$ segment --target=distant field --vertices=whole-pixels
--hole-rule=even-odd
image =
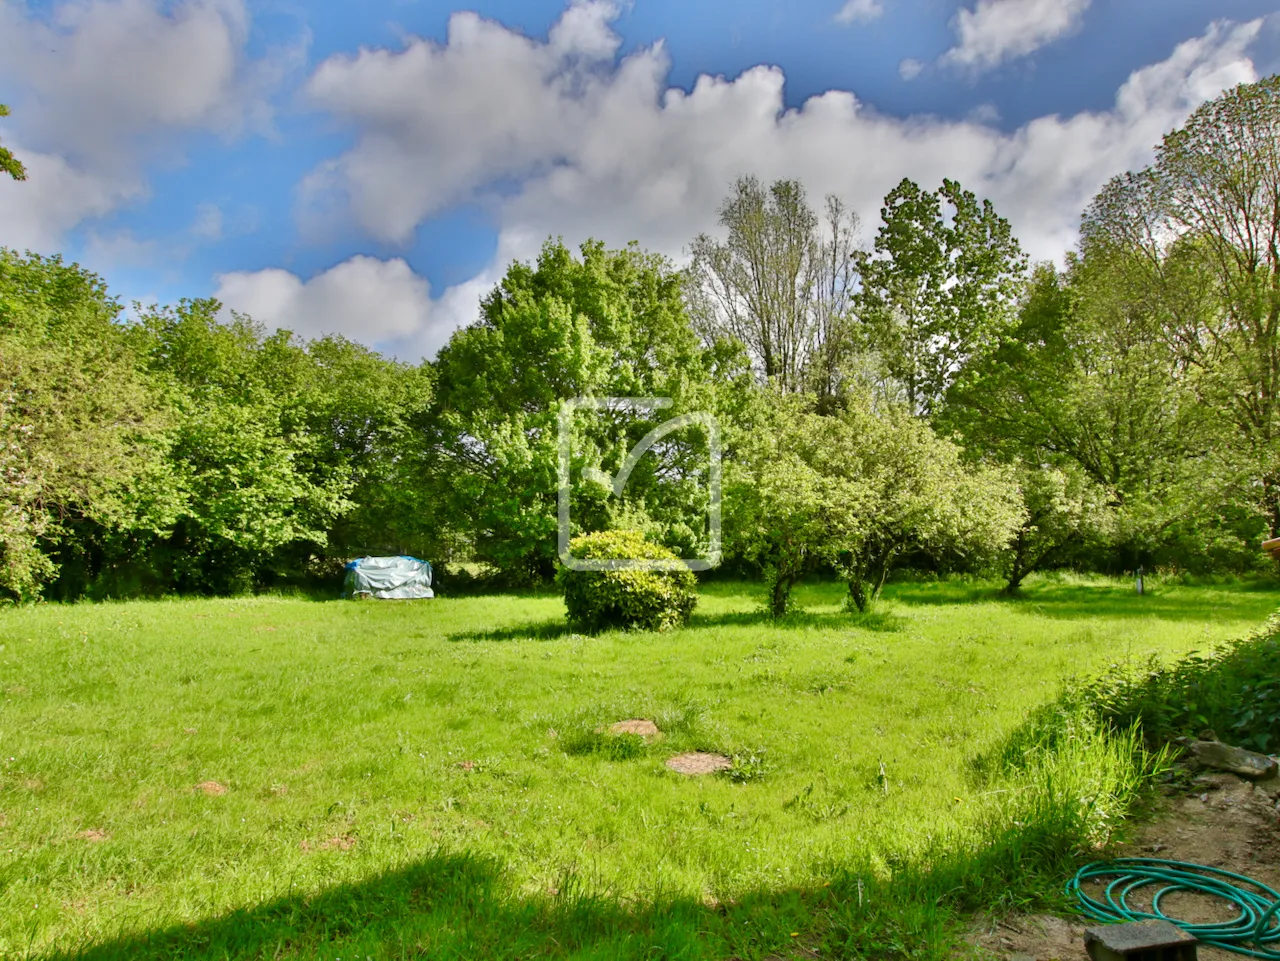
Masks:
[[[1093,672],[1119,659],[1177,655],[1249,631],[1280,605],[1280,593],[1256,588],[1159,585],[1143,598],[1127,582],[1033,580],[1021,600],[998,600],[990,584],[893,584],[876,615],[841,614],[839,584],[800,589],[804,613],[775,626],[760,615],[754,586],[709,584],[689,628],[666,635],[568,635],[558,597],[538,595],[363,603],[267,598],[34,607],[0,610],[0,958],[163,958],[658,957],[761,957],[806,934],[812,894],[850,867],[892,868],[982,830],[996,808],[968,761],[1001,741],[1072,672]],[[653,718],[667,735],[635,757],[615,759],[591,737],[596,727],[627,718]],[[685,778],[664,768],[664,759],[684,749],[736,755],[738,777]],[[649,912],[641,925],[618,920],[626,912]]]

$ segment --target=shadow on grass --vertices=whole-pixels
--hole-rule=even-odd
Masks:
[[[29,957],[45,961],[157,961],[161,959],[358,958],[519,958],[550,955],[568,957],[589,946],[623,945],[641,938],[653,945],[674,949],[672,956],[688,956],[688,941],[696,940],[699,927],[697,905],[673,904],[665,918],[630,916],[619,907],[596,899],[567,897],[540,904],[510,899],[502,888],[495,863],[469,855],[438,854],[361,882],[336,885],[312,896],[291,895],[194,923],[173,925],[94,944]]]
[[[695,610],[688,624],[688,629],[744,626],[793,630],[797,628],[818,628],[828,630],[863,630],[887,633],[899,632],[905,628],[907,620],[891,612],[870,612],[863,614],[799,611],[774,620],[766,611],[732,612],[702,614]],[[456,632],[446,636],[450,642],[504,642],[526,640],[551,641],[575,635],[562,618],[555,620],[526,623],[483,631]]]
[[[1030,903],[1042,903],[1057,891],[1066,847],[1061,825],[1045,826],[1048,830],[997,831],[982,849],[952,852],[926,872],[904,864],[893,882],[865,868],[837,868],[822,886],[754,889],[726,903],[658,896],[652,904],[626,904],[606,894],[591,894],[579,876],[566,873],[554,895],[526,899],[511,894],[495,861],[467,854],[435,853],[405,867],[308,895],[291,894],[218,916],[25,955],[25,961],[209,961],[299,961],[326,958],[463,960],[541,958],[626,961],[657,958],[703,961],[733,957],[910,957],[926,961],[949,959],[958,942],[957,913],[1002,900],[1015,892]]]
[[[1267,583],[1234,585],[1220,588],[1211,599],[1202,590],[1182,589],[1175,585],[1157,585],[1139,597],[1132,586],[1121,582],[1110,584],[1070,584],[1048,581],[1031,585],[1012,595],[1006,595],[990,585],[934,583],[900,583],[886,587],[886,596],[909,606],[954,605],[978,602],[997,602],[1048,618],[1074,620],[1101,617],[1124,618],[1155,618],[1186,622],[1209,622],[1221,620],[1224,616],[1247,620],[1262,620],[1280,605],[1280,591]]]
[[[589,895],[576,875],[565,875],[555,895],[529,899],[512,896],[505,886],[496,862],[472,855],[439,853],[360,882],[336,885],[313,895],[292,894],[219,916],[26,956],[27,961],[232,961],[266,958],[293,961],[340,957],[358,959],[522,959],[534,957],[576,959],[711,959],[781,951],[796,944],[794,930],[818,937],[813,920],[834,908],[853,878],[834,888],[766,890],[748,893],[727,907],[688,898],[659,898],[655,905],[630,906],[606,895]],[[947,917],[935,909],[918,919],[920,944],[946,941]],[[884,925],[872,912],[860,912],[859,924]],[[835,933],[846,939],[853,935],[842,926]]]
[[[449,642],[505,642],[527,640],[552,641],[569,636],[573,634],[563,617],[552,621],[531,622],[483,631],[474,631],[456,632],[445,636]]]
[[[689,622],[689,628],[737,626],[774,627],[779,629],[790,630],[798,628],[818,628],[828,630],[853,630],[857,629],[888,633],[899,632],[905,628],[907,621],[893,612],[879,611],[857,614],[840,611],[835,612],[797,611],[775,619],[763,610],[743,612],[728,612],[712,614],[699,614],[696,609]]]

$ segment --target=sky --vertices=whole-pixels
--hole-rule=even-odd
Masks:
[[[1280,71],[1280,15],[1276,0],[481,0],[465,6],[421,0],[0,0],[0,99],[13,113],[0,122],[0,139],[29,169],[23,183],[0,176],[0,246],[62,256],[100,274],[123,303],[174,304],[182,298],[212,297],[272,329],[287,328],[308,339],[335,332],[411,362],[434,356],[454,330],[476,320],[480,301],[515,260],[532,261],[550,236],[575,248],[590,237],[617,248],[632,240],[681,264],[696,234],[724,235],[716,212],[738,176],[800,180],[815,208],[834,193],[860,215],[864,244],[873,239],[883,196],[905,176],[932,190],[947,176],[993,202],[1033,259],[1061,261],[1076,242],[1080,212],[1108,178],[1149,164],[1161,136],[1222,90]]]

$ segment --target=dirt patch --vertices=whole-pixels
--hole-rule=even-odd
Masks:
[[[676,772],[688,775],[701,775],[729,769],[732,765],[731,759],[723,755],[701,752],[692,752],[674,756],[666,761],[666,766]]]
[[[198,729],[193,727],[185,727],[183,730],[185,734],[190,735],[194,735],[198,733]]]
[[[98,829],[91,829],[79,833],[77,836],[91,842],[101,842],[110,839],[110,834],[104,830]]]
[[[256,632],[273,632],[277,630],[277,627],[272,625],[259,625],[252,628]]]
[[[477,766],[477,762],[469,760],[465,760],[456,763],[456,766],[464,771],[469,772],[474,770]]]
[[[208,796],[220,796],[227,793],[228,788],[216,781],[211,780],[199,783],[196,788]]]
[[[43,790],[45,786],[43,781],[39,778],[29,778],[23,780],[23,787],[34,792],[39,792]]]
[[[966,940],[999,958],[1033,958],[1037,961],[1075,961],[1086,957],[1083,942],[1085,923],[1077,920],[1070,921],[1047,915],[1016,915],[996,920],[985,917],[978,917]]]
[[[628,719],[613,724],[608,729],[611,734],[623,734],[627,733],[639,735],[647,739],[661,737],[661,732],[653,721],[642,719]]]
[[[357,839],[349,835],[344,835],[331,838],[321,843],[319,847],[322,850],[335,850],[348,851],[355,847]]]
[[[1135,828],[1133,840],[1114,849],[1114,857],[1150,857],[1201,864],[1241,874],[1280,890],[1280,818],[1275,797],[1267,790],[1228,774],[1208,774],[1194,779],[1190,789],[1167,789],[1152,820]],[[1002,959],[1024,954],[1039,961],[1084,959],[1083,929],[1095,923],[1081,918],[1064,919],[1045,915],[1013,915],[998,919],[978,917],[966,940]],[[1236,913],[1220,900],[1201,895],[1180,894],[1161,899],[1163,913],[1193,924],[1232,920]],[[1203,961],[1238,961],[1239,955],[1200,945],[1197,956]],[[1130,907],[1150,909],[1149,897],[1130,897]],[[1102,885],[1086,885],[1086,891],[1099,898]]]
[[[68,911],[74,912],[78,915],[84,915],[94,902],[86,898],[80,898],[72,900],[62,900],[62,906]]]

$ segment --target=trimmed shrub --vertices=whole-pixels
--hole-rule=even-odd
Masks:
[[[659,570],[575,571],[562,567],[557,571],[556,582],[564,596],[569,626],[575,631],[593,633],[612,628],[660,631],[685,625],[697,602],[696,578],[688,569]],[[676,560],[677,556],[665,548],[648,541],[639,533],[632,531],[603,531],[575,537],[570,544],[574,556],[583,559],[621,559]]]

